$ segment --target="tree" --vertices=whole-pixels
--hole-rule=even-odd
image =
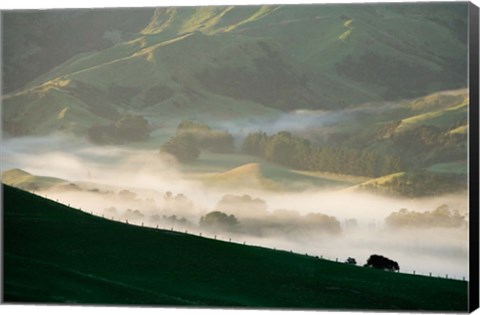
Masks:
[[[142,140],[147,138],[150,132],[148,125],[148,121],[144,117],[137,115],[125,114],[117,120],[114,124],[114,128],[115,136],[118,140],[131,141],[137,141]]]
[[[268,137],[266,133],[262,132],[256,132],[252,133],[249,133],[245,139],[244,140],[242,147],[242,152],[243,152],[250,155],[259,156],[264,156],[265,152],[265,148],[268,140]]]
[[[202,216],[200,220],[200,226],[203,227],[215,230],[233,230],[239,223],[239,222],[234,215],[228,215],[222,212],[218,211],[209,212],[206,216]]]
[[[229,132],[225,131],[212,130],[206,133],[204,132],[202,137],[199,142],[200,146],[205,149],[215,153],[232,153],[234,150],[234,138]]]
[[[368,258],[367,263],[365,266],[383,270],[393,271],[397,271],[397,273],[400,269],[398,263],[390,259],[380,255],[373,254]]]
[[[228,131],[214,130],[207,125],[195,122],[189,121],[182,121],[177,128],[176,135],[178,136],[183,134],[187,134],[191,136],[195,143],[198,149],[207,150],[216,153],[232,153],[234,150],[234,138]]]
[[[171,138],[163,145],[161,147],[160,151],[163,153],[167,153],[173,155],[178,161],[183,162],[187,162],[192,161],[198,158],[200,154],[200,150],[199,150],[195,141],[192,135],[188,133],[181,133]]]

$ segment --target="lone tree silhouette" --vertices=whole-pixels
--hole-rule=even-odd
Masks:
[[[366,267],[372,267],[378,269],[386,270],[391,271],[395,271],[399,272],[400,268],[397,262],[383,256],[374,254],[369,257],[367,261]]]

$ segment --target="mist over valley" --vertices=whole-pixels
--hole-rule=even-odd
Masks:
[[[469,278],[468,119],[469,102],[467,49],[468,3],[422,3],[414,4],[364,4],[227,6],[4,12],[2,111],[2,182],[7,193],[7,246],[9,299],[63,301],[63,295],[45,293],[36,287],[51,282],[54,289],[62,275],[80,285],[84,302],[117,303],[122,294],[133,294],[128,303],[179,305],[210,305],[308,307],[334,307],[321,298],[326,292],[343,298],[343,308],[363,307],[370,300],[373,309],[422,309],[411,293],[434,287],[461,293]],[[280,288],[279,295],[256,292],[258,265],[273,262],[272,273],[262,273]],[[392,289],[391,300],[372,293],[370,284],[394,286],[394,278],[406,285]],[[248,279],[249,286],[228,281],[230,269],[239,272],[234,277]],[[123,257],[125,263],[108,269],[111,257]],[[129,264],[136,265],[138,255],[146,270],[129,270]],[[40,275],[18,277],[37,268],[46,271]],[[37,247],[27,232],[44,242]],[[332,272],[320,280],[323,268]],[[386,265],[375,263],[375,253]],[[238,256],[240,269],[231,265]],[[293,268],[291,280],[284,270]],[[434,301],[426,309],[436,309]],[[274,300],[261,300],[262,294]]]

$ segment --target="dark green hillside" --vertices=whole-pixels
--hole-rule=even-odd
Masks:
[[[45,73],[78,54],[107,48],[121,41],[129,39],[143,28],[152,15],[152,9],[134,8],[126,10],[116,10],[112,9],[100,10],[19,10],[2,12],[3,83],[2,88],[2,93],[8,93],[23,86],[34,78]]]
[[[345,309],[436,310],[467,311],[467,282],[392,273],[326,261],[295,254],[213,240],[173,232],[138,227],[110,221],[81,212],[11,187],[3,185],[4,205],[4,301],[9,302],[117,304],[196,305],[220,306],[330,308]]]

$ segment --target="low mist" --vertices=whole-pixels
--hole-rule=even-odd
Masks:
[[[3,140],[2,153],[2,171],[18,168],[37,176],[47,176],[65,179],[67,183],[36,190],[35,193],[96,215],[132,224],[171,229],[224,240],[285,250],[343,262],[349,257],[355,258],[359,265],[363,265],[371,254],[380,254],[397,261],[401,271],[443,277],[468,278],[468,230],[466,225],[459,227],[416,227],[394,228],[386,224],[386,217],[404,208],[416,212],[433,211],[443,204],[456,211],[468,221],[468,205],[466,195],[448,195],[431,198],[412,199],[390,198],[345,190],[321,190],[314,187],[298,192],[227,188],[222,189],[210,187],[199,180],[180,171],[175,160],[159,154],[158,150],[135,149],[124,146],[95,146],[83,139],[58,134],[48,137],[28,137]],[[278,122],[281,129],[290,129],[288,120]],[[336,119],[321,113],[311,119]]]
[[[268,134],[273,134],[287,130],[294,133],[308,133],[309,130],[315,130],[317,133],[321,131],[320,127],[327,131],[329,127],[340,123],[357,122],[375,115],[382,114],[404,108],[400,103],[388,102],[381,102],[383,103],[367,104],[350,108],[346,108],[342,110],[310,110],[304,109],[281,113],[276,116],[267,118],[251,118],[243,120],[211,122],[211,125],[223,130],[227,130],[239,139],[245,137],[248,133],[253,132],[262,131]]]

